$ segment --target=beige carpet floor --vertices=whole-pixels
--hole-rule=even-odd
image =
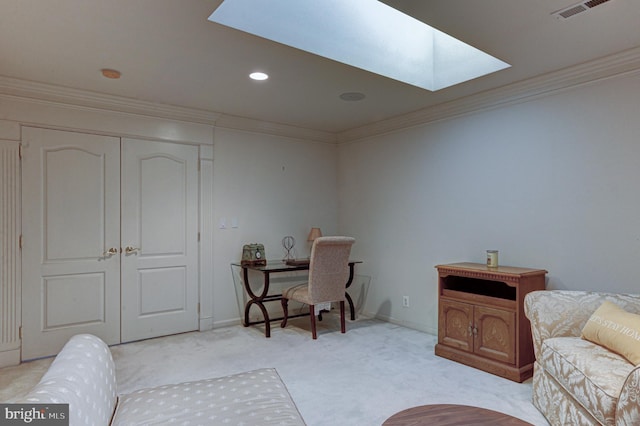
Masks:
[[[392,414],[410,407],[428,404],[457,404],[472,405],[506,413],[536,425],[549,425],[531,402],[531,380],[520,384],[438,357],[434,355],[435,336],[377,320],[363,319],[347,323],[347,334],[340,334],[336,316],[330,313],[320,325],[318,340],[312,341],[307,318],[292,319],[286,329],[281,329],[276,322],[272,323],[272,338],[264,338],[263,327],[234,326],[203,332],[194,332],[114,346],[112,351],[117,368],[118,393],[126,393],[140,388],[220,376],[263,367],[275,367],[288,388],[308,426],[340,425],[365,426],[381,425]],[[38,381],[51,362],[50,358],[24,363],[19,366],[0,369],[0,402],[25,392]]]

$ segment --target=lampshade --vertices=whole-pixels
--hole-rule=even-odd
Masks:
[[[313,227],[310,232],[308,236],[307,241],[309,241],[313,242],[316,238],[321,237],[322,237],[322,233],[320,229],[320,228]]]

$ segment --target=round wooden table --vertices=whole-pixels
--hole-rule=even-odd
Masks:
[[[418,426],[422,425],[443,426],[464,426],[468,425],[481,426],[532,426],[531,424],[506,414],[482,408],[463,405],[447,404],[437,404],[433,405],[425,405],[407,409],[393,415],[384,422],[382,426]]]

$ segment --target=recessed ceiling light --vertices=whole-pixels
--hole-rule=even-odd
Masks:
[[[341,100],[348,101],[359,101],[364,99],[365,98],[365,94],[358,92],[347,92],[343,93],[339,96]]]
[[[104,77],[111,79],[118,79],[121,77],[121,73],[119,71],[112,69],[102,69],[101,72]]]
[[[250,74],[249,77],[254,80],[261,81],[265,80],[269,78],[268,74],[261,72],[254,72]]]

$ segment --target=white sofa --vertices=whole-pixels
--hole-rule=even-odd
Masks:
[[[174,384],[139,390],[128,394],[117,395],[115,365],[108,346],[96,336],[84,334],[72,337],[56,358],[39,383],[23,398],[15,403],[69,403],[70,426],[110,425],[141,425],[174,423],[197,425],[227,424],[240,425],[301,425],[305,424],[287,390],[275,369],[260,369],[224,377]]]
[[[535,356],[533,383],[533,403],[545,416],[552,425],[594,425],[623,426],[640,425],[640,365],[636,366],[623,357],[602,346],[581,338],[583,328],[593,313],[607,300],[631,313],[640,314],[640,295],[633,295],[556,290],[531,292],[525,298],[525,313],[531,324]]]

